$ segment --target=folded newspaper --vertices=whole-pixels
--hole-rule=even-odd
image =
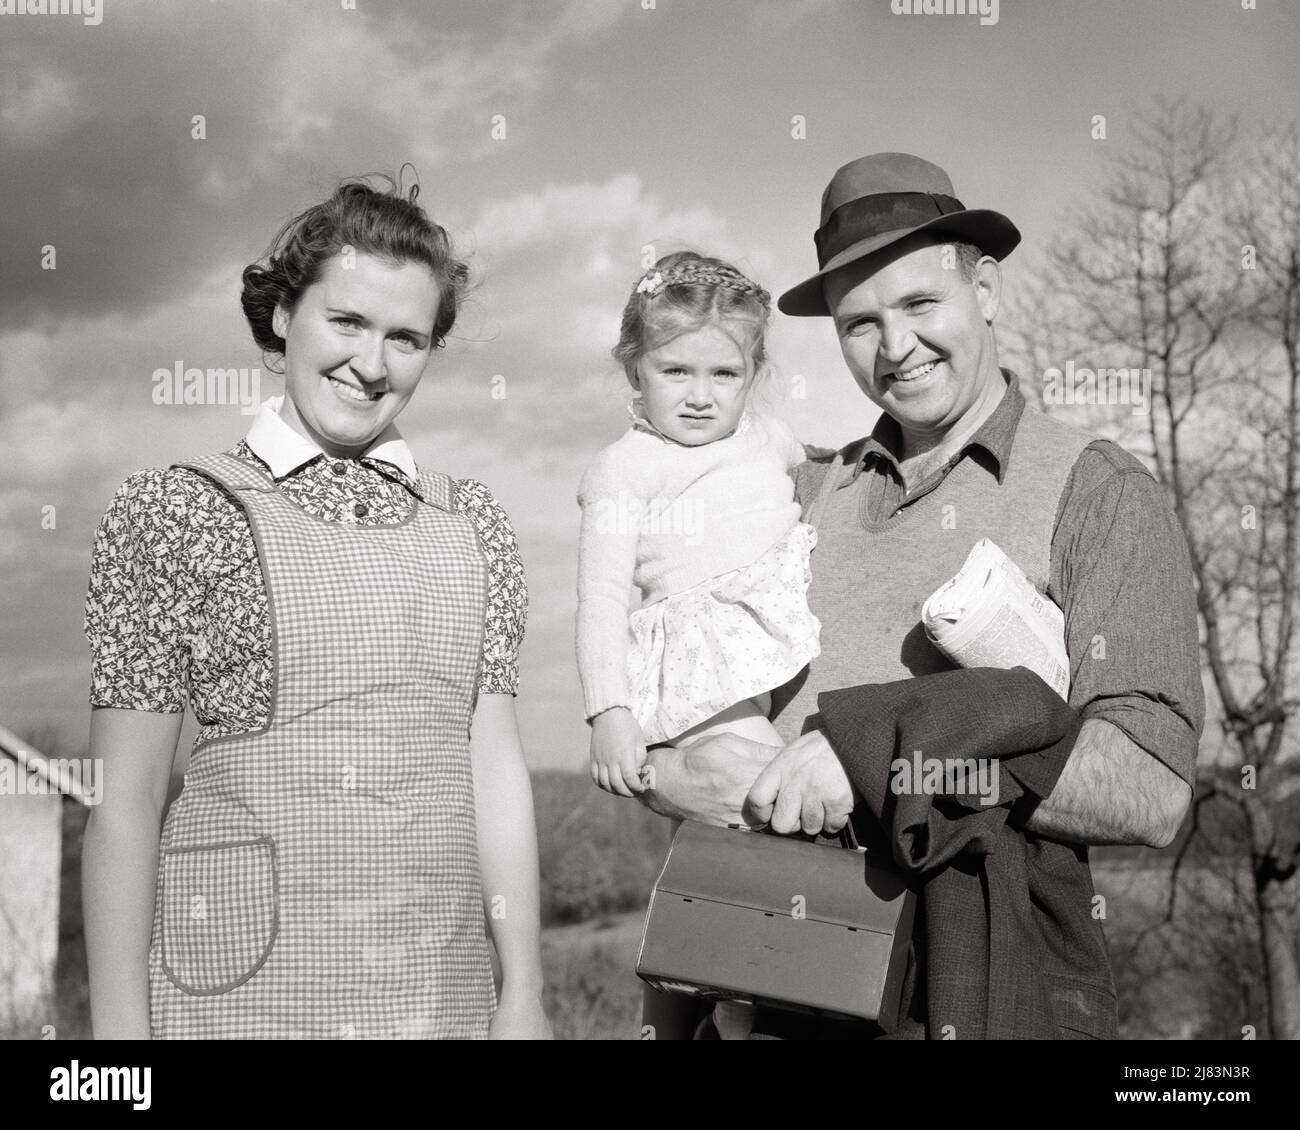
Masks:
[[[1030,668],[1067,701],[1069,694],[1069,660],[1064,638],[1064,613],[1036,589],[1020,569],[997,545],[985,537],[975,544],[959,572],[933,593],[922,607],[922,623],[929,639],[941,652],[961,667]]]

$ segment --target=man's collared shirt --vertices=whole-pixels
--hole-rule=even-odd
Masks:
[[[1027,406],[1013,375],[1004,373],[1007,386],[995,410],[954,456],[906,493],[900,472],[901,438],[896,421],[883,416],[871,435],[835,453],[816,452],[796,471],[797,496],[819,528],[809,605],[823,623],[822,655],[774,696],[774,722],[787,741],[823,709],[848,710],[837,725],[839,746],[861,795],[886,798],[885,763],[852,756],[853,703],[874,719],[882,687],[906,688],[907,675],[934,674],[951,666],[926,638],[919,623],[921,602],[955,570],[978,538],[992,536],[1063,611],[1071,669],[1070,706],[1082,719],[1103,718],[1190,784],[1204,715],[1194,585],[1184,536],[1161,487],[1138,460],[1113,443],[1043,417]],[[920,853],[954,830],[946,821],[994,824],[976,857],[927,875],[921,895],[899,1037],[939,1036],[954,1002],[1002,1030],[1033,1032],[1052,1027],[1105,1039],[1116,1027],[1113,983],[1100,928],[1090,912],[1093,889],[1085,848],[1024,832],[1008,818],[992,820],[978,805],[956,804],[916,835]],[[970,740],[977,712],[942,699],[934,702],[934,741],[942,745],[945,726]],[[1003,766],[1031,796],[1050,795],[1056,777],[1041,773],[1037,786],[1017,767]],[[992,709],[1015,725],[1017,706],[995,700]],[[837,491],[823,495],[829,473]]]
[[[863,443],[860,457],[851,477],[840,483],[839,490],[854,482],[869,466],[875,471],[868,483],[868,528],[882,527],[905,506],[915,502],[940,485],[950,470],[966,457],[977,460],[994,474],[999,484],[1003,482],[1015,435],[1025,404],[1015,373],[1004,371],[1007,389],[994,410],[970,439],[942,465],[928,475],[909,492],[901,470],[902,434],[897,421],[883,412],[872,433]]]
[[[1105,718],[1191,785],[1204,716],[1194,589],[1186,540],[1162,487],[1139,460],[1110,440],[1096,439],[1083,450],[1071,470],[1057,507],[1050,544],[1050,580],[1047,593],[1065,613],[1067,649],[1073,675],[1070,698],[1089,717]],[[1028,408],[1015,373],[1002,370],[1008,387],[996,408],[961,449],[908,493],[899,466],[902,447],[898,423],[883,413],[870,436],[858,443],[855,469],[840,481],[838,490],[859,489],[865,498],[858,515],[865,531],[885,531],[914,504],[940,486],[948,474],[965,459],[977,461],[1000,487],[1012,460],[1017,431]],[[828,462],[820,453],[796,472],[800,500],[807,506],[816,476],[808,474],[812,464]]]

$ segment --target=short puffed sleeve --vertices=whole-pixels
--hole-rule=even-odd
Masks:
[[[92,653],[91,705],[167,713],[182,713],[186,704],[189,650],[201,604],[198,581],[187,564],[185,549],[189,529],[194,477],[183,472],[152,469],[134,473],[118,488],[95,533],[83,628]]]
[[[476,479],[458,480],[455,495],[456,507],[473,521],[487,558],[489,577],[482,669],[478,691],[482,693],[517,693],[519,677],[519,652],[523,639],[527,615],[528,597],[524,568],[513,527],[508,516],[487,487]]]

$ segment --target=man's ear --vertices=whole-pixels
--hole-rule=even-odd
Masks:
[[[974,282],[977,300],[983,320],[991,325],[995,318],[1000,305],[1001,289],[1002,284],[1000,266],[997,260],[990,256],[984,256],[977,262]]]

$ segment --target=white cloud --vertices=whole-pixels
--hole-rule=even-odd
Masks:
[[[612,3],[608,0],[565,0],[563,8],[554,23],[554,38],[558,40],[568,38],[580,40],[595,37],[608,31],[628,15],[630,9],[636,6],[634,0],[630,3]]]
[[[10,469],[9,482],[50,485],[67,477],[94,473],[122,442],[103,428],[105,406],[82,400],[55,401],[43,398],[24,404],[0,422],[0,446],[6,453]]]
[[[152,375],[156,368],[172,366],[177,359],[200,367],[261,366],[260,355],[250,339],[238,302],[242,264],[227,261],[199,276],[193,286],[141,312],[44,317],[27,328],[0,333],[0,375],[11,413],[38,402],[89,399],[115,410],[151,407]]]
[[[638,175],[624,172],[599,181],[555,186],[488,203],[468,224],[479,245],[473,265],[483,285],[457,332],[480,344],[465,350],[462,364],[480,367],[480,380],[502,372],[529,406],[533,435],[551,445],[561,442],[566,428],[580,448],[592,452],[610,439],[609,428],[622,428],[622,405],[631,395],[608,352],[616,342],[622,309],[642,267],[642,248],[651,243],[657,256],[685,246],[729,260],[775,291],[791,274],[770,249],[735,232],[728,218],[705,207],[680,202],[671,208],[645,189]],[[781,377],[800,376],[803,398],[786,401],[787,415],[810,443],[839,445],[867,430],[877,414],[848,376],[827,319],[791,319],[774,313],[768,348]],[[476,394],[474,420],[479,425],[494,405]]]
[[[564,49],[581,54],[625,16],[626,5],[577,0],[526,1],[511,5],[468,5],[451,20],[439,5],[373,6],[350,12],[325,4],[252,4],[237,17],[224,5],[197,3],[124,8],[115,18],[116,42],[89,35],[55,47],[51,41],[0,39],[0,142],[8,153],[39,152],[41,160],[6,162],[6,207],[0,210],[0,244],[26,247],[34,232],[59,245],[59,276],[33,283],[29,257],[0,258],[0,282],[12,297],[0,310],[5,325],[25,325],[49,310],[142,308],[178,288],[189,289],[206,256],[241,242],[250,260],[288,214],[332,189],[338,178],[413,162],[423,181],[423,199],[441,213],[441,174],[454,152],[458,164],[526,151],[529,115],[535,113]],[[510,146],[494,142],[489,133],[496,113],[508,117]],[[190,119],[197,113],[206,118],[206,139],[191,138]]]
[[[453,31],[440,20],[431,25],[427,12],[388,11],[384,22],[352,20],[343,34],[337,22],[323,19],[302,24],[276,62],[267,124],[277,127],[267,136],[278,139],[262,154],[264,162],[279,169],[287,156],[319,154],[340,131],[364,137],[384,128],[404,139],[403,155],[421,168],[431,168],[446,159],[445,132],[482,137],[474,155],[482,156],[492,145],[490,130],[494,114],[509,115],[548,81],[556,52],[570,42],[590,40],[610,31],[626,14],[627,5],[600,0],[566,0],[562,3],[528,4],[503,21],[490,40],[469,31]]]
[[[25,64],[11,57],[6,61],[4,72],[0,77],[0,141],[17,149],[47,146],[57,142],[91,116],[92,108],[87,105],[77,82],[69,73],[40,64]]]
[[[532,601],[520,714],[533,736],[529,755],[539,764],[579,764],[586,740],[572,652],[578,517],[575,487],[587,462],[626,427],[624,407],[631,394],[609,354],[628,293],[641,269],[642,246],[653,241],[658,254],[684,244],[734,260],[765,282],[784,276],[771,252],[734,231],[725,216],[685,200],[666,205],[630,173],[489,200],[462,225],[478,244],[472,263],[482,285],[457,325],[450,348],[436,356],[401,424],[419,463],[461,477],[481,478],[513,517],[528,570]],[[249,420],[233,408],[166,408],[151,404],[152,372],[180,360],[199,367],[260,365],[237,305],[240,263],[227,261],[208,270],[192,287],[135,316],[72,316],[0,337],[11,410],[0,428],[0,442],[11,455],[11,476],[0,514],[13,548],[4,564],[11,583],[4,599],[34,624],[69,600],[83,600],[84,573],[95,525],[115,486],[132,470],[231,445],[246,429]],[[825,427],[846,427],[865,402],[844,373],[827,322],[778,320],[769,345],[786,371],[806,374],[810,398],[788,403],[792,420],[818,424],[814,440],[825,443]],[[58,541],[42,540],[36,506],[47,500],[59,505]],[[40,567],[48,567],[79,591],[53,592]],[[507,379],[507,398],[493,400],[491,379],[498,372]],[[278,390],[278,382],[267,373],[263,396]],[[25,384],[21,401],[12,396],[20,373]],[[81,644],[71,639],[62,645],[72,654]]]

